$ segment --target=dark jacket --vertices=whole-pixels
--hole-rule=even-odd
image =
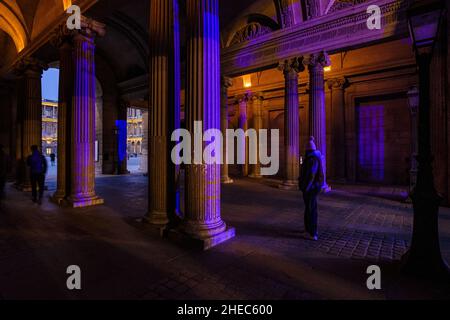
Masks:
[[[309,192],[314,190],[318,192],[322,189],[324,181],[324,177],[320,151],[311,151],[306,154],[301,170],[299,181],[299,187],[302,192]]]
[[[39,151],[35,151],[32,155],[27,158],[27,164],[30,168],[31,174],[46,174],[47,172],[47,163],[46,159]]]

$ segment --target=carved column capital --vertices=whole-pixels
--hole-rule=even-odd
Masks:
[[[323,51],[322,52],[311,54],[306,58],[304,59],[303,63],[307,66],[311,68],[317,67],[321,67],[323,68],[331,65],[331,62],[329,57],[327,53]]]
[[[106,25],[95,20],[84,16],[82,16],[81,19],[81,29],[76,31],[74,35],[74,40],[78,39],[83,38],[81,39],[93,41],[97,35],[98,36],[103,37],[106,33]]]
[[[344,77],[339,77],[341,78],[337,78],[329,79],[327,82],[328,88],[334,90],[334,89],[338,89],[343,90],[348,84],[348,82],[346,78]]]
[[[24,74],[31,76],[41,77],[43,71],[47,70],[48,69],[48,65],[40,60],[33,57],[25,57],[16,62],[14,66],[14,72],[18,75],[20,76]]]
[[[50,41],[51,45],[57,48],[61,47],[65,44],[71,44],[73,38],[76,33],[76,30],[69,30],[66,25],[65,23],[57,27],[53,32],[53,33],[52,37]]]
[[[252,101],[253,102],[258,101],[262,101],[260,102],[264,101],[264,97],[262,93],[255,93],[253,94],[252,94],[250,98]]]
[[[297,76],[298,73],[304,71],[305,69],[304,64],[304,60],[303,56],[301,57],[297,57],[285,60],[279,63],[278,68],[279,70],[283,72],[285,76]]]

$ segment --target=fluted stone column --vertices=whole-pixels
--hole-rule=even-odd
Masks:
[[[246,133],[248,129],[248,104],[249,98],[247,94],[246,94],[238,98],[239,108],[239,112],[238,121],[239,129],[242,129]],[[249,166],[248,162],[249,158],[248,153],[248,139],[246,136],[245,139],[241,141],[240,140],[241,144],[236,147],[240,148],[244,152],[245,158],[245,163],[240,165],[240,168],[242,177],[247,177],[249,173]]]
[[[345,181],[346,177],[346,157],[345,159],[346,152],[345,129],[345,87],[347,83],[346,79],[342,77],[328,80],[328,85],[331,91],[332,99],[332,137],[331,148],[333,163],[331,167],[331,177],[338,181]]]
[[[195,121],[203,121],[203,130],[213,129],[220,130],[220,46],[219,23],[219,0],[187,0],[186,6],[187,10],[187,71],[186,94],[186,127],[193,138],[194,134]],[[182,225],[182,230],[193,238],[201,241],[205,249],[212,247],[234,236],[234,229],[228,227],[221,218],[220,169],[220,164],[207,164],[203,161],[198,162],[194,160],[192,164],[186,166],[185,218]],[[194,149],[192,153],[194,159]]]
[[[104,200],[97,196],[95,190],[95,138],[96,134],[95,123],[96,82],[95,71],[95,45],[94,41],[96,35],[103,36],[105,32],[104,25],[98,22],[83,17],[82,22],[82,29],[75,34],[73,40],[74,50],[73,54],[74,62],[74,93],[72,107],[72,119],[71,174],[71,193],[68,201],[71,206],[76,207],[84,207],[103,204]]]
[[[228,155],[226,135],[226,131],[228,128],[229,115],[228,114],[228,88],[232,86],[232,79],[226,76],[222,76],[221,97],[221,129],[224,139],[224,151],[223,160],[224,162],[221,169],[221,183],[228,184],[233,183],[233,180],[229,176],[228,160]]]
[[[312,54],[303,62],[308,66],[309,72],[309,82],[310,87],[309,98],[310,109],[309,118],[309,125],[310,135],[315,138],[316,145],[322,156],[322,162],[324,174],[324,191],[331,191],[326,181],[326,133],[326,122],[325,99],[324,76],[324,67],[330,65],[330,61],[328,55],[324,52]]]
[[[178,31],[178,4],[176,0],[156,0],[151,2],[150,7],[150,72],[149,76],[150,88],[149,119],[149,206],[146,221],[154,225],[165,226],[176,213],[177,194],[176,181],[176,168],[170,157],[171,135],[175,129],[179,111],[179,79],[180,75],[178,58],[179,54]]]
[[[22,129],[21,141],[20,180],[17,185],[21,191],[31,191],[31,186],[29,170],[26,163],[26,159],[31,153],[31,146],[36,145],[41,151],[42,145],[42,101],[41,84],[42,72],[49,67],[35,58],[24,58],[15,65],[15,69],[17,73],[23,76],[23,84],[22,86],[23,92],[18,94],[24,94],[21,100],[22,106]]]
[[[256,94],[251,97],[252,101],[253,119],[253,128],[256,132],[259,138],[259,132],[262,128],[262,124],[263,120],[262,115],[263,103],[264,99],[261,94]],[[255,150],[247,150],[250,152],[256,152],[256,156],[255,154],[253,158],[257,159],[257,163],[250,166],[250,173],[249,177],[254,178],[262,178],[261,173],[261,164],[259,158],[259,144]]]
[[[71,181],[70,183],[71,172],[70,168],[71,164],[71,115],[73,92],[73,81],[74,77],[73,70],[73,47],[72,42],[73,32],[70,32],[65,26],[61,26],[56,33],[52,43],[59,51],[59,80],[58,113],[58,122],[57,135],[58,139],[57,150],[57,189],[51,199],[56,203],[61,204],[64,199],[70,195],[70,191]]]
[[[284,73],[285,81],[285,109],[284,113],[285,127],[284,137],[285,153],[285,175],[283,183],[280,185],[280,189],[289,190],[298,190],[299,166],[300,155],[299,148],[299,139],[300,135],[299,122],[299,104],[298,81],[298,73],[304,70],[304,67],[302,63],[303,58],[294,58],[280,63],[279,68]]]

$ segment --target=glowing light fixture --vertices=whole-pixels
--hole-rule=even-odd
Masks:
[[[252,86],[252,84],[251,75],[244,75],[243,78],[243,84],[244,88],[251,88]]]
[[[67,10],[72,4],[72,0],[63,0],[63,2],[64,10],[67,11]]]
[[[324,72],[330,72],[332,70],[331,66],[328,66],[324,67]]]

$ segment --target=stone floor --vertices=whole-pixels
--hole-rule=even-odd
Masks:
[[[106,201],[105,206],[75,210],[58,208],[47,201],[40,207],[31,203],[28,195],[8,187],[7,198],[0,206],[0,299],[296,299],[389,299],[450,298],[449,286],[432,284],[398,274],[398,260],[408,247],[412,222],[411,205],[388,199],[361,194],[348,187],[337,188],[320,199],[320,241],[311,242],[301,238],[303,204],[298,192],[279,191],[268,181],[237,180],[235,184],[223,186],[222,216],[228,224],[236,227],[236,238],[207,252],[199,252],[160,238],[146,225],[139,221],[146,211],[146,178],[138,174],[124,177],[103,176],[97,179],[97,191]],[[444,257],[450,262],[450,209],[442,209],[440,219],[442,249]],[[366,286],[366,268],[373,264],[380,265],[382,272],[382,291],[369,291]],[[66,289],[66,268],[70,265],[79,265],[82,271],[82,290],[74,292]],[[52,179],[48,184],[50,193],[55,186]]]

